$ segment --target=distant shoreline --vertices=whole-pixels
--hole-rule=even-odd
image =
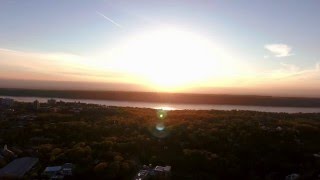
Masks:
[[[207,94],[174,93],[141,92],[111,91],[94,91],[72,90],[41,90],[19,89],[10,89],[0,88],[0,96],[32,97],[66,98],[67,99],[80,99],[103,100],[119,101],[140,102],[170,103],[189,104],[200,104],[223,105],[239,105],[262,106],[287,107],[320,107],[320,98],[284,97],[263,96],[249,95],[229,95]]]

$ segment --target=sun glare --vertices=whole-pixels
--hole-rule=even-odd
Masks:
[[[114,64],[115,68],[120,69],[126,72],[139,76],[139,80],[145,82],[145,84],[161,91],[174,91],[202,81],[210,77],[219,75],[224,70],[223,65],[223,59],[220,52],[213,43],[202,37],[191,32],[179,30],[174,28],[162,28],[162,29],[151,31],[135,36],[122,44],[112,55],[114,60]]]

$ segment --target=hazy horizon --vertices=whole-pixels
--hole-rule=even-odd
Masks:
[[[320,20],[320,2],[315,0],[304,2],[296,0],[290,1],[237,1],[207,0],[200,3],[192,0],[163,1],[129,0],[60,1],[38,0],[23,1],[3,0],[0,4],[0,82],[0,88],[54,89],[71,90],[105,90],[128,91],[177,92],[193,93],[285,96],[320,97]]]
[[[82,82],[60,81],[45,81],[23,80],[0,79],[0,88],[17,89],[43,90],[59,90],[94,91],[119,91],[124,92],[128,91],[135,92],[162,92],[166,93],[165,91],[157,91],[153,89],[133,84],[113,83],[104,83]],[[199,89],[187,89],[181,92],[172,92],[175,93],[181,93],[202,94],[241,95],[251,95],[264,96],[287,97],[301,97],[316,98],[320,98],[320,94],[319,91],[308,90],[304,89],[297,89],[291,93],[288,89],[281,89],[276,93],[272,92],[272,88],[264,88],[252,90],[243,88],[235,88],[231,87],[217,88],[199,87]],[[171,93],[170,90],[168,93]]]

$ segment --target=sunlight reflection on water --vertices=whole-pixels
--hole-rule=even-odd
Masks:
[[[178,110],[176,108],[168,106],[161,106],[157,107],[154,107],[154,109],[160,110],[164,110],[168,111],[173,110]]]

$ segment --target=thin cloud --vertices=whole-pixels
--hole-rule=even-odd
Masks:
[[[38,52],[34,52],[18,51],[9,49],[5,49],[0,47],[0,77],[10,79],[21,79],[25,78],[29,79],[48,80],[62,79],[69,80],[88,80],[94,78],[93,80],[98,81],[106,81],[118,79],[125,79],[126,77],[124,73],[113,71],[109,69],[107,64],[101,65],[102,64],[97,65],[93,62],[99,62],[98,60],[88,57],[82,56],[61,52],[48,53]]]
[[[281,62],[281,68],[273,71],[272,73],[279,79],[283,79],[287,80],[291,79],[296,81],[303,80],[310,83],[311,82],[315,83],[313,84],[318,84],[319,82],[320,75],[319,72],[320,70],[319,63],[316,63],[313,67],[307,68],[302,68],[298,66],[293,64],[289,64]]]
[[[316,65],[316,70],[319,71],[320,71],[320,62],[317,62]]]
[[[2,52],[6,52],[9,53],[7,52],[12,53],[18,53],[18,51],[8,49],[2,48],[0,48],[0,53]]]
[[[282,62],[280,63],[281,65],[282,66],[287,70],[290,72],[296,72],[300,70],[301,69],[297,66],[293,64],[289,64]]]
[[[115,21],[101,13],[97,11],[96,12],[96,13],[104,18],[116,26],[120,28],[121,28],[123,27],[119,24],[115,22]]]
[[[271,52],[275,57],[286,57],[294,55],[294,54],[291,53],[292,49],[293,48],[285,44],[268,44],[264,46],[264,48]]]

